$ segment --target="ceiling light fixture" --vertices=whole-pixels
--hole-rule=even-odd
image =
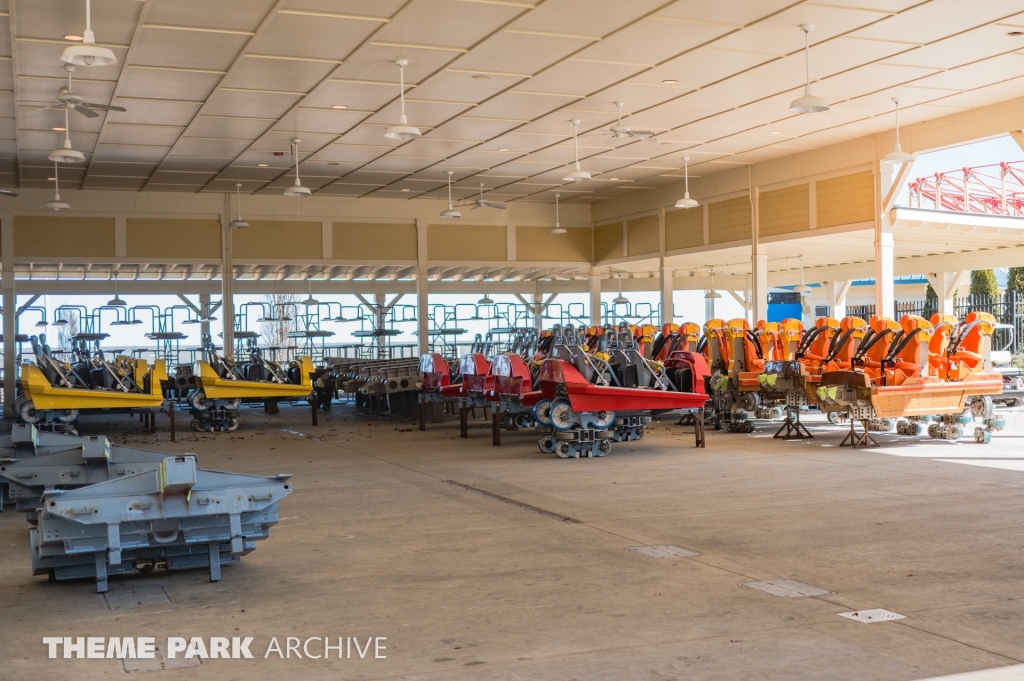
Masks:
[[[400,67],[400,88],[401,110],[398,124],[389,127],[385,130],[384,137],[391,139],[395,139],[405,141],[421,137],[421,133],[419,129],[408,124],[404,106],[404,68],[409,62],[404,59],[400,59],[395,62]]]
[[[240,229],[249,228],[250,225],[242,219],[240,208],[240,189],[243,183],[235,183],[236,191],[236,207],[237,211],[236,215],[236,219],[229,223],[229,228],[233,228]]]
[[[61,57],[61,62],[82,66],[109,66],[117,63],[117,59],[111,50],[96,45],[94,33],[91,28],[91,5],[90,0],[86,0],[86,29],[82,37],[82,44],[65,48]]]
[[[282,193],[287,196],[300,197],[306,197],[311,195],[311,190],[301,185],[299,174],[299,163],[298,146],[301,141],[298,137],[291,139],[295,162],[295,183]]]
[[[113,299],[107,301],[106,305],[113,307],[127,307],[127,303],[119,297],[117,284],[116,273],[112,272],[113,276],[115,295]]]
[[[812,289],[805,283],[804,274],[804,265],[803,267],[804,255],[799,255],[800,265],[800,284],[794,287],[793,291],[798,292],[802,295],[805,295],[810,293]]]
[[[567,233],[565,229],[560,227],[559,214],[559,202],[560,194],[555,193],[555,197],[556,219],[556,223],[554,227],[549,230],[549,234],[554,235],[559,235]]]
[[[404,192],[409,192],[412,191],[408,188],[403,188],[399,191]]]
[[[711,286],[709,290],[705,295],[704,298],[709,300],[720,299],[722,296],[715,290],[714,281],[714,268],[712,265],[710,268]]]
[[[319,301],[312,296],[311,285],[311,280],[307,278],[308,288],[309,295],[307,299],[303,301],[303,304],[308,307],[321,305]]]
[[[57,165],[55,161],[55,174],[54,178],[55,186],[55,192],[54,199],[45,203],[44,208],[51,210],[66,210],[70,209],[70,205],[66,202],[62,201],[59,194],[59,186],[57,169]]]
[[[65,140],[62,148],[51,152],[48,159],[56,163],[63,163],[67,164],[80,162],[84,162],[85,158],[83,153],[76,150],[72,149],[69,136],[68,109],[64,108],[65,118]]]
[[[64,127],[52,127],[53,131],[57,131],[59,132],[66,131],[66,128]]]
[[[348,109],[347,105],[341,104],[337,104],[332,106],[332,109],[341,110]]]
[[[694,199],[690,198],[688,190],[688,166],[689,156],[684,156],[684,168],[685,184],[684,197],[675,203],[675,208],[687,209],[696,207],[700,204]]]
[[[591,179],[590,173],[582,170],[579,163],[578,146],[578,125],[582,122],[578,119],[572,119],[574,131],[575,164],[574,169],[565,174],[563,178],[563,182],[580,182]]]
[[[679,83],[680,82],[676,79],[664,79],[661,83],[668,85],[674,85]]]
[[[1024,36],[1024,31],[1018,30],[1012,30],[1014,31],[1010,31],[1005,35],[1015,37]]]
[[[78,35],[74,34],[67,34],[62,37],[66,40],[70,41],[79,42],[83,41],[83,36]]]
[[[482,298],[477,301],[477,305],[494,305],[494,300],[490,298],[487,294],[486,279],[483,279],[484,295]]]
[[[894,151],[891,152],[882,159],[886,162],[904,164],[912,161],[916,158],[913,154],[903,151],[900,143],[898,114],[899,110],[899,97],[895,96],[891,98],[895,105],[895,131],[896,139]]]
[[[784,134],[780,131],[771,131],[770,135],[776,135],[776,136]]]
[[[628,304],[629,300],[623,296],[621,286],[621,275],[615,275],[618,282],[618,296],[612,300],[613,305],[624,304]]]
[[[447,219],[458,219],[462,217],[461,213],[453,209],[451,194],[451,183],[453,171],[447,171],[448,179],[448,208],[440,213],[439,217]]]
[[[269,167],[269,164],[263,163],[261,163],[256,166],[261,168],[265,167]]]
[[[476,74],[472,76],[473,79],[482,80],[490,79],[490,76],[485,74]]]
[[[511,150],[508,148],[500,148],[496,151],[501,152],[508,152]]]
[[[810,24],[803,24],[799,27],[805,32],[805,54],[806,82],[804,95],[798,98],[791,103],[789,110],[794,113],[813,113],[826,111],[830,108],[824,99],[817,97],[812,94],[810,79],[809,54],[809,33],[814,27]]]

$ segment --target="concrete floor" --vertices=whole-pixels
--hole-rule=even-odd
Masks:
[[[764,429],[752,435],[709,432],[707,450],[693,449],[693,438],[668,421],[657,422],[642,443],[617,443],[608,458],[564,461],[538,451],[532,432],[506,434],[504,448],[493,448],[485,424],[473,423],[468,441],[457,437],[457,422],[430,426],[425,434],[398,420],[360,415],[339,405],[313,429],[306,409],[284,409],[280,415],[246,413],[237,434],[187,435],[172,445],[166,433],[146,437],[128,420],[87,420],[80,430],[106,433],[119,442],[199,455],[203,467],[257,474],[293,473],[295,493],[281,503],[281,521],[268,540],[212,584],[201,570],[111,579],[111,597],[158,592],[160,603],[110,610],[89,581],[56,583],[30,575],[26,520],[11,510],[0,515],[0,679],[110,679],[126,674],[119,661],[47,659],[41,636],[253,636],[254,660],[205,660],[202,665],[157,672],[158,678],[173,679],[688,679],[914,679],[1011,665],[1024,660],[1024,573],[1021,569],[1024,412],[1006,412],[1010,427],[988,446],[881,436],[882,450],[839,449],[843,431],[812,420],[813,442],[781,442]],[[387,637],[386,659],[262,659],[272,636]],[[742,582],[796,579],[835,592],[821,597],[779,598],[741,587]],[[838,617],[838,613],[881,607],[907,616],[901,621],[865,624]],[[701,553],[689,558],[653,558],[627,549],[645,545],[676,545]],[[451,480],[579,521],[565,522],[446,483]]]

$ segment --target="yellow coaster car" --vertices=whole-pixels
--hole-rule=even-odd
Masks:
[[[145,360],[119,356],[111,363],[102,365],[101,370],[111,372],[113,388],[90,388],[72,379],[71,364],[65,364],[59,368],[66,369],[66,374],[56,374],[53,383],[41,367],[34,364],[23,364],[21,372],[21,385],[24,395],[14,406],[19,418],[26,423],[35,424],[44,422],[49,411],[57,422],[68,424],[73,423],[83,411],[118,409],[157,408],[163,404],[162,382],[168,379],[164,360],[157,360],[151,368]]]

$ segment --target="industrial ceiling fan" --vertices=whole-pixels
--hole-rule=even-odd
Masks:
[[[619,101],[614,102],[618,112],[617,123],[609,128],[608,131],[611,135],[605,143],[610,144],[620,139],[638,139],[641,141],[651,143],[658,143],[655,132],[647,130],[633,130],[629,127],[622,124],[622,109],[624,102]]]
[[[67,63],[64,67],[68,74],[68,82],[66,87],[62,87],[57,97],[57,104],[38,107],[38,109],[73,110],[89,118],[95,118],[99,116],[98,111],[109,111],[126,112],[125,107],[84,102],[82,96],[74,92],[72,88],[72,74],[76,68],[73,64]]]
[[[492,208],[501,210],[505,210],[507,206],[503,203],[493,202],[488,201],[483,198],[483,193],[484,183],[478,183],[480,188],[480,197],[473,202],[473,207],[469,210],[475,210],[479,208]]]

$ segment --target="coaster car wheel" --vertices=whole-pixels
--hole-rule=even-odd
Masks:
[[[932,422],[928,427],[927,432],[929,437],[935,439],[939,438],[941,434],[941,428],[939,423]]]
[[[848,414],[845,412],[833,411],[827,413],[827,419],[830,424],[838,425],[846,423],[848,419]]]
[[[613,411],[597,411],[589,414],[588,422],[595,428],[600,429],[605,429],[611,427],[614,423],[616,419],[616,413]]]
[[[598,441],[597,446],[597,456],[601,457],[606,456],[610,453],[611,449],[611,441],[604,439]]]
[[[80,411],[77,409],[64,409],[56,411],[55,420],[60,423],[65,424],[70,424],[75,422],[80,416]]]
[[[515,415],[512,420],[513,425],[517,428],[526,428],[530,426],[532,420],[529,414],[525,413],[520,413]]]
[[[30,400],[25,400],[20,406],[17,413],[18,417],[26,424],[37,424],[43,421],[43,414],[35,409],[34,403]]]
[[[242,402],[241,398],[232,398],[230,399],[224,400],[223,404],[225,409],[230,411],[234,411],[240,408]]]
[[[974,438],[976,443],[983,444],[990,444],[991,440],[991,432],[988,431],[982,428],[976,428],[974,432]]]
[[[569,430],[578,420],[577,415],[572,409],[571,405],[567,402],[558,400],[552,403],[550,409],[549,413],[551,424],[556,430],[563,431]]]
[[[230,417],[227,422],[224,429],[228,432],[234,432],[239,428],[240,424],[239,419],[234,417]]]
[[[198,389],[190,392],[187,397],[187,402],[189,407],[197,411],[207,411],[212,407],[211,402],[203,391]]]
[[[551,400],[542,400],[536,404],[533,411],[534,418],[540,425],[547,426],[551,426],[552,424],[550,416],[550,411],[552,403]]]
[[[545,435],[539,439],[538,444],[539,449],[544,453],[554,453],[556,448],[557,443],[554,437],[550,435]]]
[[[572,447],[567,441],[563,441],[558,443],[555,449],[555,453],[561,458],[569,458],[572,454]]]

